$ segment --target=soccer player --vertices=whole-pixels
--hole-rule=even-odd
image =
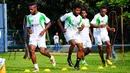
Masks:
[[[84,52],[81,38],[79,33],[79,29],[81,29],[82,21],[82,17],[80,15],[81,10],[81,6],[80,3],[73,3],[72,8],[73,9],[72,12],[67,13],[59,18],[58,20],[58,24],[60,27],[62,31],[63,32],[67,42],[71,43],[70,44],[68,55],[67,61],[68,61],[69,66],[71,66],[72,68],[73,64],[71,60],[71,55],[76,44],[78,48],[77,57],[76,63],[74,67],[74,68],[78,70],[81,68],[79,68],[79,64],[80,60],[84,57]],[[65,25],[63,29],[63,27],[61,22],[62,22],[65,21]]]
[[[107,7],[103,6],[102,6],[100,10],[100,13],[96,14],[92,20],[91,23],[92,28],[93,26],[93,34],[95,39],[95,43],[98,45],[100,58],[101,58],[103,66],[107,66],[106,65],[104,58],[103,51],[102,42],[106,44],[107,47],[106,52],[107,53],[106,56],[106,60],[108,64],[112,65],[112,62],[110,61],[110,57],[112,49],[111,46],[110,39],[108,35],[108,31],[107,30],[114,32],[115,32],[115,29],[114,28],[110,28],[108,25],[108,16],[106,15],[107,11]]]
[[[39,69],[36,59],[35,50],[37,46],[40,48],[40,53],[43,55],[48,56],[46,57],[50,58],[50,60],[54,67],[56,64],[53,56],[49,54],[46,50],[46,46],[45,39],[46,32],[51,25],[50,19],[48,17],[47,18],[45,14],[38,11],[37,10],[37,4],[33,2],[32,3],[31,2],[29,6],[30,12],[31,14],[27,16],[27,28],[30,35],[29,40],[30,54],[30,56],[34,65],[34,72],[40,71],[39,70]],[[45,25],[45,24],[47,24],[46,28]]]
[[[54,40],[55,47],[54,48],[55,51],[59,52],[60,47],[59,42],[59,38],[58,33],[57,31],[53,38]]]
[[[83,30],[80,33],[82,39],[82,42],[83,42],[83,47],[85,51],[84,51],[85,53],[84,54],[85,56],[88,55],[91,52],[92,42],[93,42],[94,38],[93,38],[93,35],[92,36],[91,29],[89,27],[90,27],[90,22],[89,22],[89,19],[85,17],[87,16],[87,11],[85,9],[82,9],[82,11],[81,11],[81,15],[83,19],[83,24],[82,27],[84,27]],[[83,58],[82,64],[84,64],[84,65],[88,65],[84,58]],[[91,37],[91,40],[90,40],[90,37]],[[89,35],[91,35],[89,36]],[[92,40],[92,41],[91,40]]]

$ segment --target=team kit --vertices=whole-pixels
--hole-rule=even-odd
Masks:
[[[108,16],[106,15],[107,11],[107,7],[104,6],[100,7],[100,12],[96,14],[92,20],[90,21],[87,17],[87,10],[84,9],[80,4],[81,3],[73,3],[72,6],[72,11],[64,14],[57,20],[58,25],[61,29],[67,42],[70,44],[68,52],[67,62],[70,67],[74,67],[76,70],[80,70],[80,62],[85,65],[88,65],[86,61],[85,60],[85,56],[87,56],[91,51],[93,41],[95,41],[95,44],[98,46],[100,58],[101,58],[102,65],[104,68],[107,64],[112,65],[111,56],[112,49],[111,46],[110,39],[108,35],[108,31],[115,32],[115,29],[108,26]],[[27,16],[27,29],[30,36],[29,37],[29,47],[30,57],[34,66],[34,72],[40,71],[36,60],[35,50],[37,46],[38,47],[40,48],[40,53],[45,56],[49,58],[53,66],[56,66],[56,62],[54,58],[46,49],[46,42],[45,40],[46,32],[51,25],[51,21],[45,14],[38,11],[37,8],[37,4],[34,2],[33,2],[29,4],[30,15]],[[73,50],[76,45],[78,49],[76,57],[77,56],[75,64],[72,63],[71,57]],[[103,49],[102,44],[106,44],[107,48],[106,53],[106,58],[104,59]],[[93,29],[93,34],[91,31],[90,27],[94,28]],[[63,23],[64,21],[64,25]],[[46,23],[46,27],[45,25]]]

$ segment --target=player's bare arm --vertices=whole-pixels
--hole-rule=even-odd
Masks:
[[[84,29],[85,25],[83,23],[80,28],[79,26],[78,28],[78,32],[79,34],[81,30],[82,31]]]
[[[60,17],[57,21],[59,26],[64,34],[66,31],[63,27],[62,24],[61,19],[60,21]]]
[[[95,28],[102,28],[106,27],[106,24],[104,24],[100,25],[100,26],[95,24],[91,24],[92,27]]]
[[[106,28],[107,26],[107,30],[114,32],[115,32],[115,28],[110,28],[107,24]]]
[[[47,24],[46,28],[42,31],[41,31],[40,35],[43,36],[44,34],[48,29],[51,25],[51,22],[47,23]]]
[[[92,43],[94,42],[94,38],[92,34],[90,27],[89,29],[89,33]]]
[[[32,35],[32,29],[31,31],[30,27],[27,27],[27,29],[30,35],[31,33]]]

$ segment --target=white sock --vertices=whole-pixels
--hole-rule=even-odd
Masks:
[[[53,59],[53,56],[51,56],[50,59]]]
[[[35,68],[39,70],[38,64],[34,64],[34,68]]]

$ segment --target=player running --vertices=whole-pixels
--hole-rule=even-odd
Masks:
[[[84,57],[84,52],[81,38],[79,32],[79,30],[77,30],[82,28],[80,28],[82,24],[82,17],[80,15],[81,10],[81,6],[80,3],[73,3],[72,8],[73,9],[72,12],[67,13],[59,18],[58,20],[58,24],[60,27],[62,31],[63,32],[67,42],[71,43],[70,44],[68,55],[67,61],[68,61],[69,66],[71,66],[72,68],[73,64],[71,60],[71,55],[75,46],[76,44],[78,48],[77,57],[76,63],[74,67],[74,68],[78,70],[81,68],[79,68],[79,64],[80,60]],[[65,25],[63,29],[62,22],[65,22]]]
[[[40,53],[43,55],[48,56],[46,57],[50,58],[50,60],[54,67],[56,64],[53,56],[49,54],[46,50],[46,46],[45,39],[46,32],[51,25],[50,19],[48,17],[47,18],[45,14],[38,11],[37,10],[37,4],[33,2],[31,3],[30,3],[29,7],[31,14],[27,16],[27,28],[30,35],[29,42],[30,52],[30,56],[34,65],[34,72],[40,71],[39,70],[39,69],[36,59],[35,50],[37,46],[40,48]],[[45,24],[47,24],[46,28],[45,25]]]
[[[93,26],[93,33],[95,40],[95,42],[98,46],[99,50],[99,54],[101,58],[103,66],[106,66],[106,63],[105,63],[103,51],[102,42],[106,44],[107,47],[106,52],[107,53],[106,56],[106,60],[108,64],[112,65],[112,62],[110,61],[110,57],[112,49],[111,46],[110,39],[108,35],[108,31],[107,30],[114,32],[115,32],[115,29],[114,28],[110,28],[108,25],[108,16],[106,15],[107,11],[107,8],[104,6],[102,6],[100,10],[100,13],[96,14],[92,20],[91,23],[92,28]]]
[[[82,8],[81,15],[83,19],[83,23],[82,27],[84,27],[82,31],[80,33],[82,39],[84,51],[85,53],[84,54],[85,56],[89,54],[91,51],[91,49],[92,45],[93,39],[94,41],[93,36],[91,32],[91,29],[88,27],[90,27],[90,23],[88,18],[86,18],[87,14],[87,12],[84,8],[83,10]],[[85,62],[85,58],[83,58],[82,63],[82,64],[87,65],[88,65],[86,61]],[[90,41],[90,37],[91,35],[91,39]],[[89,37],[89,35],[90,35],[90,36]],[[92,39],[92,42],[91,41]]]

